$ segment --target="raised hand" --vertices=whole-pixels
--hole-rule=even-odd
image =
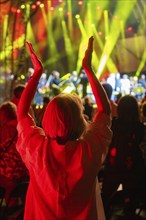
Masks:
[[[91,69],[92,68],[91,65],[92,58],[93,46],[93,40],[94,40],[93,36],[91,36],[88,41],[88,46],[85,52],[84,59],[83,57],[82,65],[85,70],[87,69]]]
[[[39,81],[40,78],[42,73],[43,67],[41,62],[38,58],[34,51],[33,47],[32,47],[31,43],[27,42],[26,41],[26,46],[27,46],[34,69],[34,71],[33,76],[29,79],[25,89],[24,90],[21,96],[18,106],[17,111],[17,115],[18,121],[22,119],[23,118],[28,117],[30,110],[31,103],[34,97],[35,93],[36,92]]]
[[[42,72],[43,68],[41,61],[38,59],[37,55],[36,55],[31,43],[27,42],[26,41],[26,45],[28,49],[28,51],[30,55],[31,59],[34,69],[35,70],[38,72],[38,71],[41,72]]]

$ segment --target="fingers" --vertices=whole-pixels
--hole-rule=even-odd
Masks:
[[[93,48],[93,43],[94,37],[92,35],[89,39],[88,44],[88,50],[91,50],[92,52]]]
[[[31,43],[27,42],[26,41],[26,45],[30,54],[34,53],[34,51]]]
[[[88,45],[86,51],[85,50],[85,55],[86,57],[91,56],[92,56],[93,48],[93,42],[94,38],[95,37],[91,36],[88,41]]]

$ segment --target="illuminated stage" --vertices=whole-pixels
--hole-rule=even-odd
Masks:
[[[81,71],[83,54],[86,47],[88,37],[93,35],[95,39],[94,43],[93,66],[96,72],[98,78],[106,78],[111,73],[129,74],[137,77],[146,72],[146,22],[145,18],[146,14],[146,0],[121,1],[111,0],[48,0],[34,1],[18,0],[12,1],[4,0],[0,0],[0,42],[2,42],[0,45],[0,102],[10,98],[13,85],[19,83],[26,83],[29,77],[28,68],[32,66],[24,42],[28,41],[32,43],[43,63],[44,68],[44,72],[48,78],[51,73],[54,69],[60,72],[61,77],[70,73],[76,71],[79,77]]]

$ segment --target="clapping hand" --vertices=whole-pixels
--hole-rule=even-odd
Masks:
[[[26,45],[28,49],[29,55],[30,53],[31,60],[33,64],[34,70],[40,73],[41,71],[42,73],[43,67],[41,62],[38,58],[37,55],[36,55],[31,43],[27,42],[26,41]]]
[[[91,65],[92,58],[93,46],[93,40],[94,40],[93,36],[91,36],[88,41],[88,46],[85,52],[84,59],[83,57],[82,65],[85,70],[88,69],[90,70],[92,68]]]

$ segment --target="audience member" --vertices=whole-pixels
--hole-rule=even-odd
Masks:
[[[11,100],[11,102],[12,102],[17,106],[19,102],[21,95],[25,87],[25,85],[23,84],[18,84],[14,87],[13,92],[13,96]]]
[[[108,154],[104,167],[103,184],[102,189],[104,205],[106,211],[107,217],[110,205],[110,200],[112,196],[117,190],[120,184],[122,184],[123,190],[128,192],[132,192],[133,196],[136,196],[144,193],[145,185],[146,187],[144,162],[142,156],[139,146],[143,138],[144,134],[144,125],[140,122],[138,102],[137,102],[136,98],[130,95],[126,95],[121,97],[119,101],[117,109],[118,117],[115,119],[113,119],[112,126],[113,135]]]
[[[113,89],[111,85],[109,83],[105,82],[106,83],[102,83],[102,85],[105,90],[110,101],[112,116],[112,118],[117,117],[117,104],[111,99],[113,91]]]
[[[146,101],[146,90],[143,97],[141,100],[141,104]]]
[[[48,96],[44,96],[43,99],[43,104],[42,108],[39,108],[35,110],[35,114],[36,112],[35,116],[36,120],[36,124],[40,127],[42,127],[42,122],[43,116],[49,102],[50,102],[50,98]]]
[[[140,110],[141,122],[145,123],[143,124],[146,125],[146,101],[145,101],[141,103],[140,106]]]
[[[83,99],[86,95],[87,97],[87,87],[89,82],[88,78],[84,69],[81,69],[81,72],[79,76],[79,82],[82,86],[82,97]]]
[[[43,72],[38,83],[38,86],[34,97],[34,101],[37,106],[41,106],[43,103],[43,97],[45,94],[46,93],[47,93],[46,85],[47,81],[47,76],[46,72]]]
[[[32,78],[29,81],[21,97],[19,104],[17,113],[18,121],[18,130],[19,136],[17,144],[17,148],[26,164],[30,173],[30,182],[27,194],[24,220],[33,219],[48,219],[52,220],[61,219],[68,220],[79,219],[105,219],[103,209],[97,176],[104,158],[107,152],[108,146],[111,141],[112,133],[110,129],[110,106],[109,101],[103,88],[93,72],[91,65],[91,60],[93,48],[93,37],[91,37],[82,63],[87,75],[92,88],[95,99],[98,106],[98,111],[92,123],[87,123],[84,117],[82,104],[80,99],[77,94],[60,94],[53,98],[49,103],[44,114],[42,125],[43,129],[36,126],[35,122],[28,114],[29,107],[35,93],[37,87],[38,81],[41,76],[43,67],[41,63],[38,59],[30,43],[26,42],[35,71]]]
[[[123,74],[123,77],[121,79],[121,91],[122,95],[125,95],[130,94],[131,88],[131,83],[129,78],[127,74]]]
[[[82,101],[83,101],[83,103],[84,111],[83,111],[86,116],[87,116],[89,121],[92,121],[93,111],[93,103],[88,96],[85,96]]]
[[[59,86],[60,82],[60,74],[57,70],[53,70],[51,75],[49,77],[46,83],[46,89],[47,87],[50,91],[50,96],[53,97],[59,94],[60,92],[60,84]]]
[[[4,103],[0,105],[0,186],[4,187],[6,190],[6,194],[5,198],[6,202],[7,202],[9,195],[11,191],[16,185],[19,181],[22,181],[28,179],[28,171],[20,156],[20,155],[16,149],[17,136],[17,132],[16,125],[17,127],[16,106],[11,102],[4,102]]]
[[[115,102],[117,105],[119,101],[122,96],[122,93],[118,93],[115,98]]]
[[[146,75],[145,74],[141,74],[140,78],[138,80],[138,84],[139,82],[144,89],[146,88]]]
[[[24,91],[25,87],[25,85],[23,84],[18,84],[14,87],[13,92],[13,96],[11,100],[10,101],[16,105],[17,107],[18,105],[19,101],[23,91]],[[29,113],[34,119],[35,117],[34,112],[32,106],[30,106]]]
[[[144,163],[146,168],[146,101],[142,103],[141,110],[141,120],[144,124],[145,128],[144,133],[144,137],[140,145],[140,149],[141,149],[144,161]]]

